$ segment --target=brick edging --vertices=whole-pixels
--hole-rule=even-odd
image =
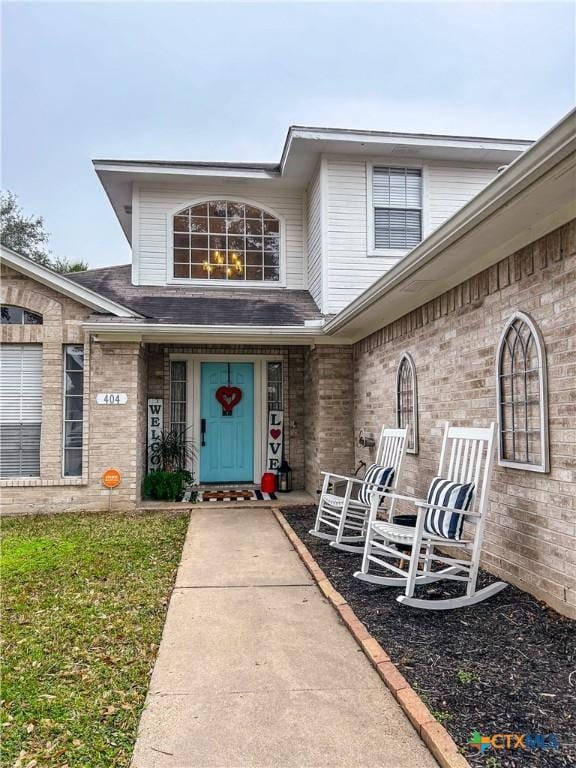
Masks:
[[[470,768],[470,764],[459,751],[456,744],[448,732],[435,718],[417,693],[410,685],[375,638],[368,631],[341,594],[335,589],[310,552],[290,525],[279,509],[271,509],[280,526],[324,595],[330,602],[350,631],[358,644],[402,709],[419,735],[427,746],[442,768]]]

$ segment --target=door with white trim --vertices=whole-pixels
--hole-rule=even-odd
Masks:
[[[200,381],[200,459],[199,478],[202,483],[252,482],[254,478],[254,364],[250,362],[215,362],[201,362]]]

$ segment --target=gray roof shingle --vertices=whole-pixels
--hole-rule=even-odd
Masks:
[[[131,284],[131,264],[67,274],[71,280],[139,313],[151,323],[169,323],[188,325],[212,325],[303,326],[306,320],[318,320],[323,316],[308,291],[304,290],[232,287],[228,288],[203,286],[135,286]]]

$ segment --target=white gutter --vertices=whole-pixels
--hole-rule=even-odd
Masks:
[[[184,167],[175,165],[173,166],[168,163],[164,166],[146,165],[145,161],[140,165],[122,164],[121,162],[115,163],[108,161],[92,161],[97,173],[106,172],[121,172],[131,174],[164,175],[168,174],[178,176],[201,176],[235,178],[259,180],[267,180],[279,178],[281,172],[263,169],[251,169],[199,166]]]
[[[133,318],[131,317],[141,318],[139,314],[91,290],[80,285],[60,274],[25,257],[2,245],[1,250],[1,261],[25,275],[41,283],[50,287],[74,300],[87,306],[96,311],[110,314],[120,317]]]
[[[388,272],[353,301],[343,310],[327,322],[324,328],[325,334],[332,335],[345,328],[348,323],[453,244],[499,209],[507,205],[510,201],[576,149],[576,108],[568,114],[522,155],[515,160],[468,203],[417,246]]]

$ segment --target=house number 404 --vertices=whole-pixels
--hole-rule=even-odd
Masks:
[[[97,393],[96,400],[97,404],[102,405],[122,405],[127,403],[128,397],[126,393]]]

